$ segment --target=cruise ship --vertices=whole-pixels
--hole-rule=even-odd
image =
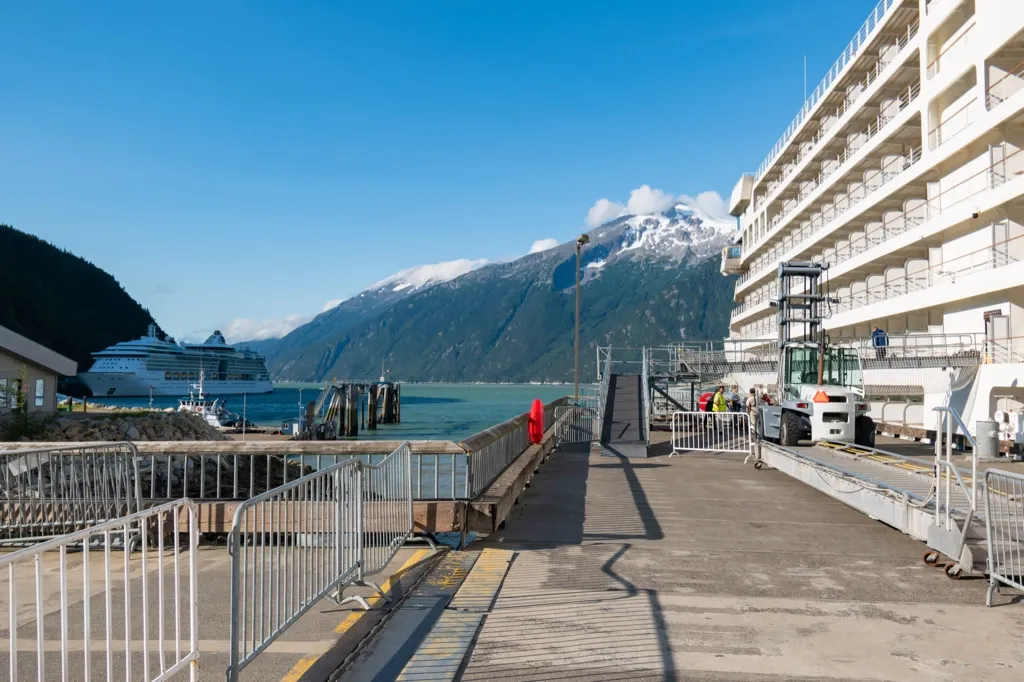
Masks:
[[[832,342],[860,345],[868,358],[875,326],[888,335],[888,347],[863,369],[875,421],[886,425],[934,427],[933,407],[953,406],[973,431],[978,420],[1010,421],[1017,414],[1019,432],[1024,425],[1024,259],[1024,0],[881,0],[753,174],[743,174],[732,192],[728,206],[740,225],[735,244],[722,254],[722,274],[737,275],[727,348],[768,348],[778,336],[775,307],[777,263],[789,261],[826,262],[829,294],[839,299],[823,324]]]
[[[136,397],[141,396],[184,396],[200,379],[202,374],[206,392],[213,395],[254,394],[272,392],[272,386],[264,357],[250,351],[237,349],[227,344],[223,335],[217,330],[201,344],[178,344],[157,338],[156,325],[149,325],[146,336],[139,339],[119,343],[93,354],[95,360],[89,371],[79,374],[79,378],[86,384],[94,396]]]

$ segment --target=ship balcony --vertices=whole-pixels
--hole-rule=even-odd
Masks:
[[[739,274],[745,270],[742,263],[742,247],[739,245],[733,245],[723,248],[721,258],[721,273],[726,276]]]
[[[1022,31],[1001,48],[986,61],[987,84],[986,95],[986,109],[991,110],[1002,104],[1009,98],[1024,88],[1024,31]]]

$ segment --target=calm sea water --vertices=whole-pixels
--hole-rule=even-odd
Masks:
[[[376,432],[362,430],[359,438],[395,440],[420,440],[424,439],[459,440],[530,409],[533,399],[538,398],[545,402],[572,393],[572,386],[451,384],[402,384],[401,424],[379,426]],[[311,384],[278,386],[269,394],[247,396],[245,400],[245,415],[249,421],[262,426],[280,426],[281,420],[299,417],[306,403],[317,398],[320,388]],[[97,398],[96,402],[108,405],[147,407],[149,398]],[[243,396],[227,396],[227,409],[239,414],[243,412]],[[177,397],[153,397],[154,408],[178,407]]]

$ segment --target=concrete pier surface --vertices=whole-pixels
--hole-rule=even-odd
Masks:
[[[370,599],[370,613],[351,603],[339,606],[328,597],[317,603],[250,664],[240,677],[247,682],[297,681],[315,665],[332,669],[364,635],[360,633],[353,639],[351,630],[366,626],[383,614],[385,605],[368,588],[346,587],[345,596],[360,594]],[[200,668],[199,679],[223,681],[229,661],[230,593],[230,558],[224,546],[201,546],[198,550],[198,587]],[[65,680],[86,680],[84,668],[82,553],[70,553],[68,559],[69,672]],[[23,616],[19,634],[19,674],[24,679],[37,679],[34,609],[34,573],[29,569],[16,575],[15,591]],[[107,680],[104,632],[104,592],[102,551],[91,551],[91,680]],[[424,571],[434,552],[423,545],[411,544],[400,550],[385,570],[371,577],[386,590],[401,591],[403,581],[415,581],[414,569],[421,564]],[[61,610],[60,591],[47,589],[44,608],[45,679],[61,679]],[[115,648],[112,679],[125,679],[123,571],[115,571],[112,577],[112,618]],[[141,619],[139,608],[141,596],[141,560],[139,551],[131,555],[133,614],[132,679],[143,679]],[[0,623],[0,678],[8,679],[10,635],[7,622]],[[43,555],[43,574],[48,586],[56,584],[59,565],[56,551]],[[154,616],[150,626],[150,670],[159,670],[156,654],[158,638]],[[0,610],[7,612],[10,587],[6,570],[0,577]],[[170,662],[174,660],[173,628],[167,627],[165,638]],[[188,647],[187,603],[180,603],[184,618],[182,647]],[[168,576],[164,601],[169,613],[173,612],[172,587]],[[150,607],[156,609],[156,586],[150,578]],[[117,550],[112,554],[119,570],[124,554]],[[187,590],[187,572],[181,586]],[[174,679],[189,679],[186,672]]]
[[[926,546],[774,470],[743,466],[741,454],[689,453],[669,458],[665,434],[654,432],[653,459],[628,460],[581,447],[556,451],[543,467],[501,531],[474,545],[516,551],[503,585],[463,663],[459,679],[468,682],[531,682],[543,680],[726,680],[768,682],[823,680],[1019,680],[1024,678],[1024,602],[1005,593],[991,610],[984,607],[985,581],[979,577],[955,581],[920,560]]]

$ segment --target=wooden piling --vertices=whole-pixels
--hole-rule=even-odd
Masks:
[[[378,384],[375,383],[370,385],[369,392],[369,405],[368,409],[369,417],[368,429],[376,431],[378,418]]]

